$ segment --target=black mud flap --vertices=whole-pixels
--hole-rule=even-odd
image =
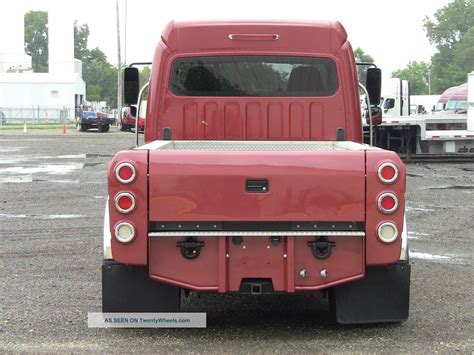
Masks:
[[[102,267],[102,312],[124,312],[179,312],[180,308],[180,288],[154,281],[148,278],[148,267],[140,267],[118,264],[113,261],[104,260]]]
[[[399,263],[387,266],[377,267],[370,267],[366,269],[366,274],[364,279],[334,287],[330,293],[330,300],[332,308],[338,323],[345,324],[375,323],[390,322],[402,322],[408,320],[409,310],[410,276],[410,265],[406,262],[399,262]]]

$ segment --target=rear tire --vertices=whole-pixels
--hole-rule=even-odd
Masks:
[[[87,131],[89,127],[87,127],[89,126],[84,124],[78,123],[76,127],[77,127],[77,130],[83,132]]]
[[[141,267],[118,264],[113,261],[104,260],[102,267],[102,308],[103,312],[120,312],[125,313],[130,312],[179,312],[180,308],[180,302],[181,288],[154,281],[149,279],[148,274],[148,267]]]
[[[108,124],[99,124],[98,127],[98,131],[102,133],[108,132],[110,129],[110,125]]]

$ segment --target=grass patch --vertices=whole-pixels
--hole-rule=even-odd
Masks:
[[[43,124],[26,124],[27,130],[34,130],[61,129],[63,128],[63,124],[55,123],[47,124],[41,123]],[[24,124],[8,124],[6,125],[0,125],[0,131],[5,130],[23,130],[24,126]],[[71,123],[66,124],[66,125],[68,129],[74,129],[76,128],[75,124]]]

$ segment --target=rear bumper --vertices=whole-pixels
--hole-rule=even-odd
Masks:
[[[182,249],[179,245],[183,245],[185,238],[174,236],[149,236],[149,275],[151,279],[188,289],[200,291],[229,292],[243,292],[252,284],[262,284],[261,291],[269,290],[275,292],[316,291],[363,278],[365,270],[364,237],[356,233],[352,236],[337,234],[325,239],[335,244],[327,258],[319,259],[313,254],[312,246],[319,237],[301,235],[291,236],[234,236],[215,236],[197,237],[193,239],[203,244],[198,251],[198,256],[192,259],[184,257]]]

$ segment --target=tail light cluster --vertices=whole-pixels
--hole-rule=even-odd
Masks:
[[[388,216],[393,214],[398,210],[399,204],[399,200],[396,193],[387,189],[379,194],[377,198],[377,204],[379,211],[383,214]],[[396,183],[399,177],[399,169],[393,162],[385,162],[380,164],[377,170],[378,180],[384,185],[391,185]],[[378,238],[385,243],[392,243],[398,238],[398,230],[395,223],[392,221],[385,221],[380,223],[377,229]]]
[[[136,206],[136,200],[134,194],[128,191],[122,191],[117,193],[114,199],[116,210],[120,213],[125,215],[133,212]],[[115,169],[115,176],[117,181],[123,185],[127,185],[133,183],[137,176],[137,171],[134,165],[128,162],[121,162]],[[123,244],[131,243],[134,239],[136,234],[134,224],[128,221],[121,221],[116,224],[114,230],[116,239]]]

